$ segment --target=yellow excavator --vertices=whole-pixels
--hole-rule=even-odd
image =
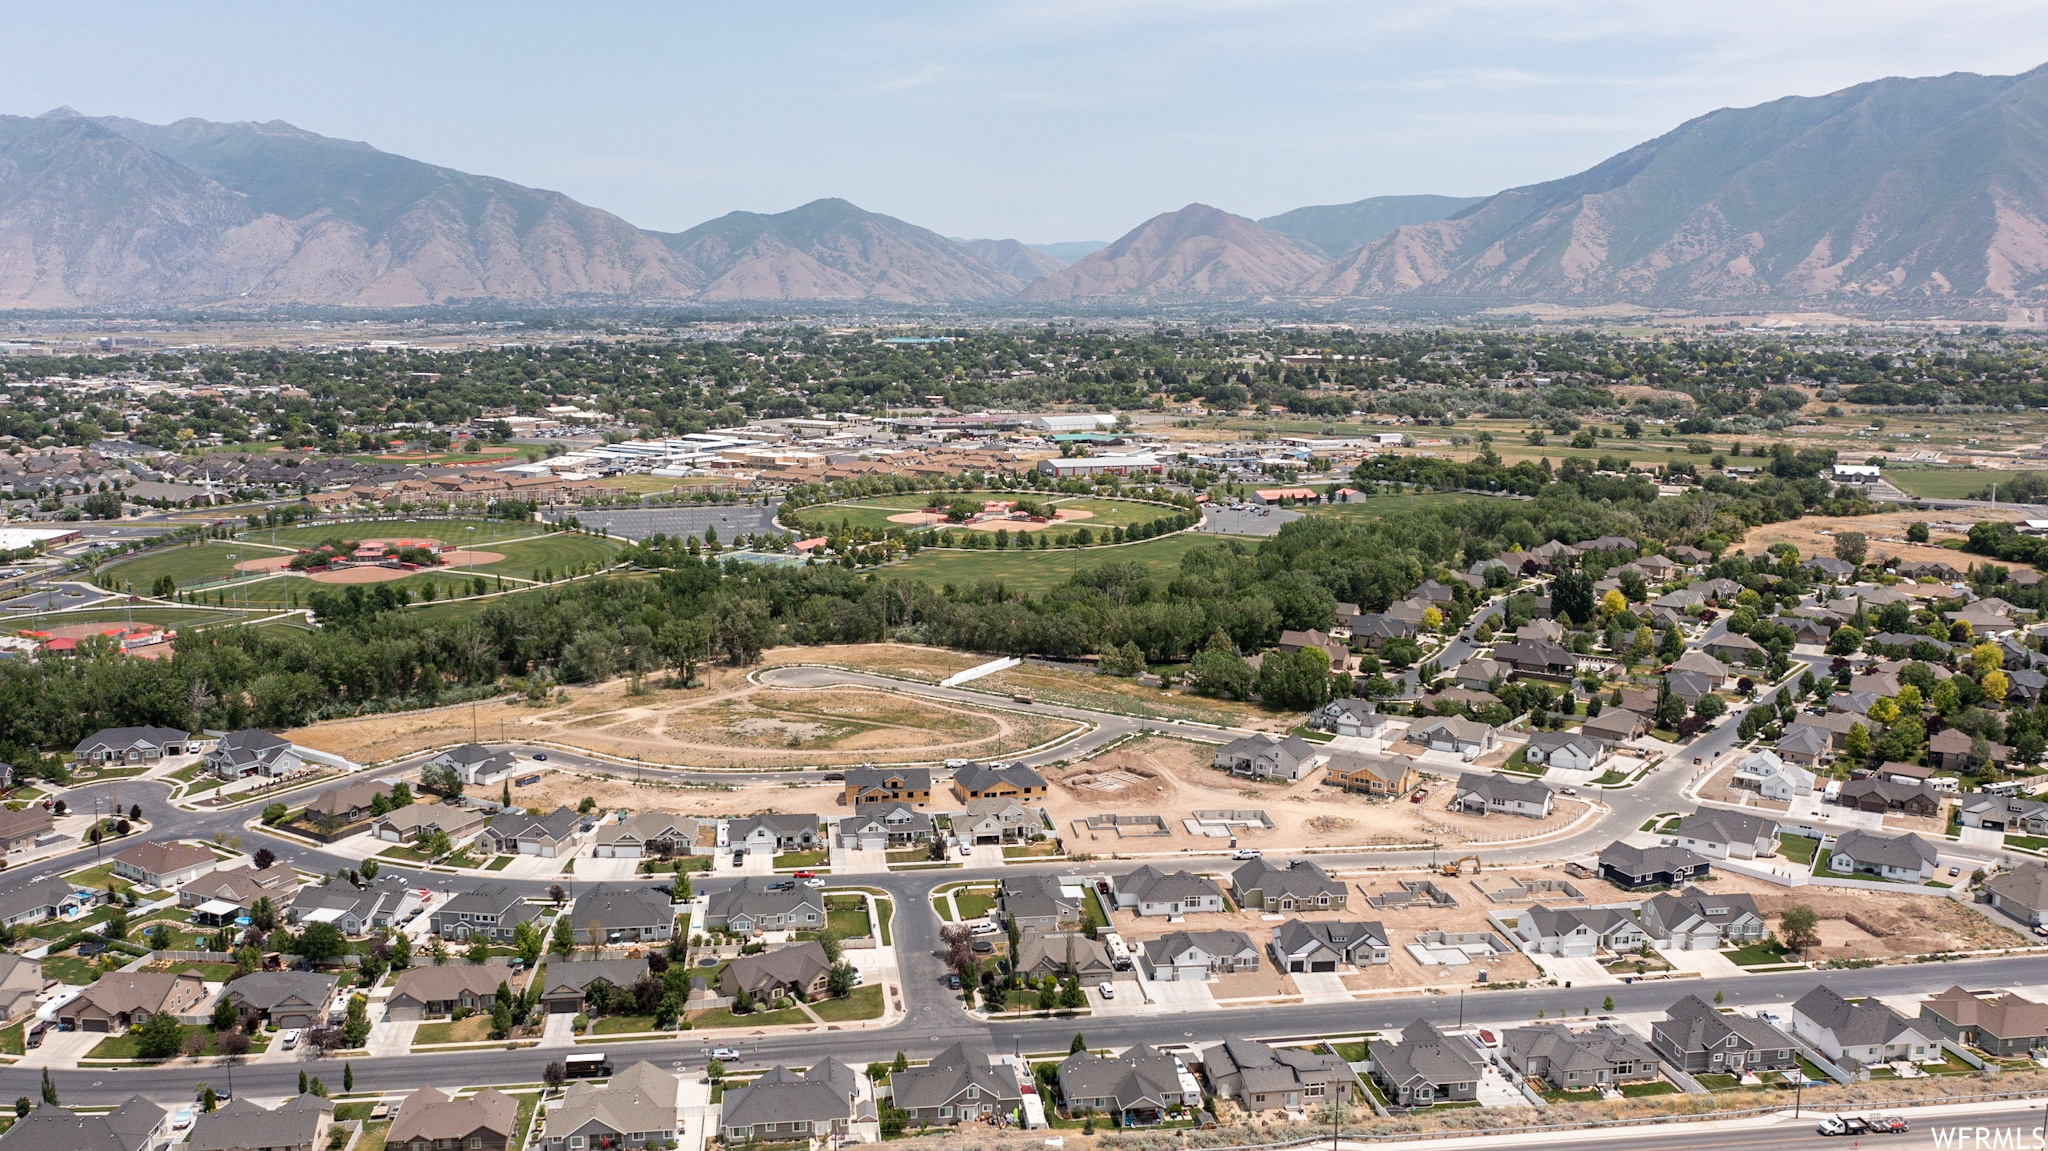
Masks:
[[[1462,874],[1462,865],[1467,862],[1473,863],[1474,875],[1482,872],[1482,864],[1480,859],[1477,855],[1465,857],[1443,864],[1439,870],[1442,875],[1448,877],[1456,877]]]

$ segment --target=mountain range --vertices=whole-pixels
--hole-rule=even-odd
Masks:
[[[1011,239],[959,240],[831,198],[774,214],[734,212],[680,233],[655,233],[560,194],[416,161],[281,123],[145,122],[59,110],[37,117],[0,117],[0,308],[73,309],[184,306],[412,307],[480,303],[552,306],[843,302],[1043,308],[1391,302],[1852,306],[1858,303],[2038,305],[2048,300],[2048,65],[2022,75],[1885,79],[1830,93],[1708,113],[1574,175],[1481,197],[1387,196],[1251,219],[1198,203],[1151,218],[1113,242],[1030,245]]]

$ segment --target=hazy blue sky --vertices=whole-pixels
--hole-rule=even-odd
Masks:
[[[153,121],[277,119],[432,162],[563,191],[650,229],[679,230],[733,209],[776,211],[831,194],[953,235],[1108,240],[1151,215],[1198,200],[1251,216],[1387,193],[1479,194],[1566,174],[1715,108],[1824,92],[1885,75],[2023,71],[2048,61],[2048,1],[1799,3],[1795,0],[1345,3],[1322,0],[1044,0],[1034,3],[566,3],[125,4],[9,3],[9,59],[0,73],[0,111],[33,115],[59,105]]]

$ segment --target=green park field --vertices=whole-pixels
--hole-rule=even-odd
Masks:
[[[1038,551],[926,549],[885,569],[890,576],[920,580],[936,588],[949,583],[963,587],[982,581],[999,581],[1015,591],[1038,595],[1064,582],[1083,569],[1106,563],[1139,563],[1153,579],[1169,579],[1178,572],[1181,558],[1190,549],[1223,539],[1237,539],[1252,545],[1252,539],[1186,532],[1127,545]]]

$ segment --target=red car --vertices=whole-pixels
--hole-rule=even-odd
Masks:
[[[810,870],[798,870],[794,872],[793,877],[800,880],[815,878],[815,873]]]
[[[1427,791],[1417,791],[1411,795],[1410,802],[1418,804],[1424,802],[1428,795]]]

